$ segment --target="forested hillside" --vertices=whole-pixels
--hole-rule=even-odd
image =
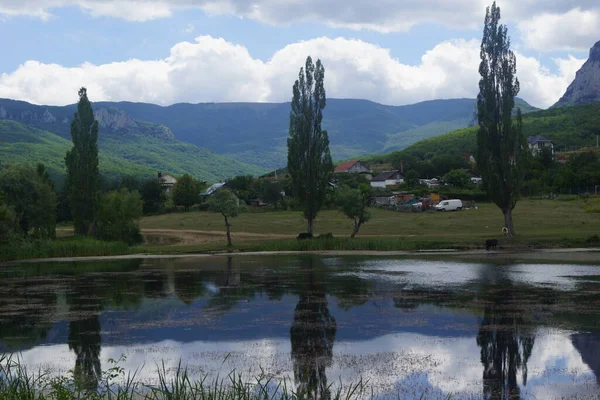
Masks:
[[[552,140],[557,151],[567,151],[585,147],[591,147],[596,145],[596,135],[600,135],[600,103],[580,106],[557,108],[531,113],[524,116],[523,120],[525,136],[542,135]],[[466,153],[476,153],[476,137],[477,127],[465,128],[439,136],[423,140],[401,151],[361,158],[375,162],[389,162],[402,155],[410,155],[422,159],[431,159],[437,156],[462,156]]]
[[[247,163],[268,168],[284,166],[286,162],[288,129],[290,108],[289,103],[221,103],[177,104],[166,107],[143,103],[119,102],[100,102],[92,104],[102,132],[108,132],[123,136],[141,135],[154,137],[173,138],[196,145]],[[425,138],[433,137],[457,129],[467,127],[471,123],[475,109],[475,101],[471,99],[434,100],[406,106],[388,106],[364,100],[344,99],[328,99],[324,114],[324,128],[328,129],[333,159],[342,159],[365,154],[380,153],[404,148]],[[54,133],[69,140],[69,124],[75,110],[73,105],[61,107],[35,105],[20,101],[0,99],[0,119],[13,120]],[[533,108],[522,101],[521,107],[528,110]]]
[[[245,164],[188,143],[184,143],[171,138],[140,135],[122,136],[101,131],[99,139],[100,157],[100,169],[102,174],[115,178],[125,175],[134,175],[140,177],[150,176],[162,171],[178,175],[189,173],[208,182],[216,182],[239,174],[250,174],[257,175],[265,171],[259,167]],[[43,162],[54,177],[60,179],[65,173],[64,159],[66,152],[72,145],[71,141],[52,133],[13,121],[0,121],[0,160],[4,163],[16,162],[33,164]]]

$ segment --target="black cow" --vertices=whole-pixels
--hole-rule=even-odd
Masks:
[[[498,240],[496,239],[488,239],[490,240],[486,240],[485,244],[486,248],[486,251],[488,251],[492,248],[495,249],[497,248]]]
[[[311,239],[313,238],[313,235],[310,233],[300,233],[297,237],[298,240],[302,240]]]

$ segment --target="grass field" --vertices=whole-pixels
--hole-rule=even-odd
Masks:
[[[503,225],[503,216],[494,204],[479,204],[478,209],[458,212],[418,213],[401,213],[377,209],[372,211],[372,220],[364,225],[351,249],[375,250],[481,246],[486,238],[500,238]],[[514,210],[514,219],[518,237],[510,241],[503,241],[507,244],[536,245],[542,247],[571,247],[588,243],[588,239],[600,233],[600,213],[585,212],[582,201],[576,200],[566,201],[552,200],[522,200]],[[141,227],[157,249],[180,248],[185,251],[219,249],[223,247],[224,233],[223,219],[220,215],[204,212],[189,212],[164,215],[144,218],[141,222]],[[305,223],[300,212],[243,213],[231,223],[235,245],[245,250],[275,250],[320,249],[315,245],[299,245],[294,239],[298,233],[305,231]],[[325,210],[320,213],[315,225],[317,234],[332,233],[337,239],[324,245],[327,250],[339,250],[353,242],[340,239],[350,235],[353,223],[336,210]],[[170,237],[169,241],[161,243],[157,237]]]

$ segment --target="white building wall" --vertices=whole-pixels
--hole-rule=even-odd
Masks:
[[[371,187],[378,188],[385,188],[386,186],[386,182],[382,181],[371,181],[370,183]]]

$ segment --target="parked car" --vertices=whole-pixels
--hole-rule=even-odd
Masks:
[[[438,211],[451,211],[462,210],[463,206],[462,201],[457,199],[454,199],[450,200],[445,200],[436,205],[435,208]]]

